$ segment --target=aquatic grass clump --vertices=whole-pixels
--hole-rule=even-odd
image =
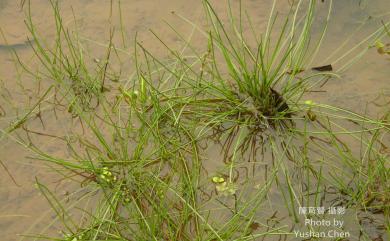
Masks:
[[[146,90],[141,88],[139,92],[122,87],[110,96],[106,95],[104,83],[109,77],[106,73],[111,51],[116,51],[112,44],[108,44],[106,59],[96,70],[94,65],[90,64],[78,35],[74,36],[72,31],[66,28],[61,17],[58,1],[51,1],[56,25],[56,39],[53,46],[44,43],[31,18],[31,11],[29,7],[27,23],[36,43],[34,51],[44,69],[39,71],[29,71],[28,66],[22,65],[34,78],[49,79],[55,87],[54,97],[49,100],[45,99],[45,103],[54,103],[54,108],[66,106],[72,117],[78,116],[83,133],[67,133],[66,137],[49,136],[61,140],[69,152],[70,158],[61,158],[47,153],[33,143],[22,139],[17,141],[35,154],[34,159],[53,164],[52,168],[67,180],[72,180],[82,186],[75,193],[88,193],[69,204],[63,200],[58,200],[55,194],[38,181],[38,188],[43,193],[58,216],[53,222],[61,222],[64,228],[64,240],[103,240],[107,239],[124,240],[135,238],[139,240],[190,240],[192,236],[207,235],[200,225],[204,225],[216,233],[201,214],[197,212],[197,188],[200,170],[198,149],[190,129],[184,129],[180,124],[174,124],[169,115],[165,115],[166,106],[159,105],[159,100],[154,97],[152,89],[147,91],[154,98],[145,98]],[[77,214],[86,217],[86,222],[79,224],[70,214],[70,207],[86,204]],[[32,235],[37,239],[46,238],[44,229],[41,235]],[[53,88],[49,88],[43,97],[53,94]],[[28,136],[37,135],[25,129]],[[145,111],[151,105],[154,111]],[[24,122],[11,128],[19,128]]]
[[[106,239],[125,240],[135,238],[139,240],[190,240],[194,236],[210,236],[205,231],[203,225],[209,230],[213,228],[198,211],[198,198],[197,190],[199,182],[200,168],[199,152],[190,130],[186,130],[185,143],[182,136],[178,135],[176,131],[163,131],[169,120],[161,120],[156,103],[154,112],[144,113],[128,108],[127,102],[120,103],[116,111],[111,111],[112,103],[102,98],[100,105],[102,112],[85,112],[81,107],[73,109],[84,125],[83,133],[66,133],[74,138],[54,137],[62,139],[69,152],[69,158],[61,158],[42,151],[39,146],[20,140],[23,145],[34,153],[33,158],[53,165],[52,169],[65,178],[79,184],[80,188],[66,200],[58,200],[55,194],[43,184],[38,181],[37,186],[47,199],[58,217],[52,223],[61,223],[64,228],[64,240],[102,240]],[[46,238],[44,229],[41,234],[27,236],[39,239]],[[85,221],[81,224],[76,221],[79,216],[85,217]],[[70,208],[76,206],[80,208],[78,212]],[[70,213],[76,213],[74,218]]]
[[[51,0],[50,3],[52,7],[56,28],[56,39],[51,42],[47,42],[40,36],[31,16],[31,1],[26,2],[28,13],[27,12],[26,26],[31,34],[33,43],[31,46],[46,72],[45,77],[52,78],[55,83],[56,91],[61,97],[70,99],[69,103],[67,107],[69,112],[73,114],[73,108],[76,104],[86,111],[93,111],[98,105],[103,92],[110,90],[105,86],[105,82],[108,76],[108,65],[113,48],[111,43],[112,35],[105,56],[104,60],[92,62],[88,60],[89,55],[82,46],[81,41],[76,31],[71,31],[63,25],[63,21],[60,13],[59,2]],[[26,66],[22,64],[26,71],[30,72],[34,77],[35,73]],[[56,104],[61,106],[61,100],[57,100]]]
[[[249,17],[245,18],[239,2],[237,13],[233,12],[232,4],[228,2],[228,24],[224,23],[208,1],[203,1],[210,30],[204,30],[184,17],[178,16],[193,27],[193,32],[197,31],[204,36],[207,43],[206,51],[202,51],[191,42],[192,32],[189,39],[171,28],[184,43],[184,48],[178,51],[170,47],[156,33],[152,32],[170,54],[170,60],[160,60],[138,42],[142,55],[136,55],[136,62],[146,63],[145,66],[137,65],[138,74],[134,81],[134,86],[149,86],[163,105],[169,106],[170,110],[166,113],[178,123],[182,122],[187,126],[196,126],[198,138],[211,138],[219,142],[224,141],[225,161],[229,160],[228,154],[241,132],[245,133],[240,144],[241,153],[250,152],[253,160],[260,145],[268,141],[270,135],[288,136],[293,133],[298,138],[305,130],[297,130],[295,125],[307,119],[315,121],[316,115],[311,109],[310,101],[304,101],[303,97],[308,93],[317,91],[332,77],[339,77],[338,73],[333,71],[332,64],[316,67],[311,66],[325,36],[333,2],[330,3],[325,23],[316,40],[312,35],[312,27],[315,17],[316,1],[299,1],[291,7],[286,17],[279,23],[274,1],[265,32],[258,37]],[[345,120],[350,117],[350,111],[323,105],[324,112],[316,113],[322,117],[344,115]],[[351,49],[348,53],[365,44],[369,45],[384,35],[387,24],[382,27]],[[355,56],[342,55],[335,63],[343,60],[347,63],[340,68],[340,73],[362,56],[367,49],[363,50]],[[351,115],[352,119],[361,124],[372,121],[360,115]],[[248,35],[243,26],[249,26],[252,35]],[[382,127],[385,125],[379,121],[375,123]],[[152,105],[147,110],[153,111]]]
[[[183,42],[185,47],[182,54],[172,49],[159,37],[153,33],[158,38],[171,54],[173,60],[168,63],[157,58],[140,44],[147,67],[143,71],[139,71],[134,85],[139,86],[146,83],[150,88],[157,89],[160,101],[165,102],[172,108],[171,113],[177,122],[188,122],[200,126],[198,136],[206,134],[210,136],[209,129],[215,130],[213,135],[228,133],[233,139],[239,128],[248,128],[243,146],[255,146],[262,134],[272,129],[285,131],[293,127],[293,120],[299,118],[296,114],[302,111],[301,99],[305,92],[309,92],[322,77],[337,75],[328,71],[324,72],[313,73],[310,66],[321,44],[327,26],[326,22],[317,42],[311,38],[311,30],[314,19],[316,1],[303,2],[291,7],[287,15],[279,22],[279,16],[275,9],[275,0],[272,8],[265,33],[259,36],[249,18],[245,18],[239,6],[238,18],[228,2],[229,25],[224,24],[212,6],[208,1],[203,1],[204,7],[210,28],[209,32],[201,29],[196,25],[183,17],[179,16],[203,35],[208,43],[206,52],[199,51],[192,43],[173,28],[172,29]],[[251,25],[251,35],[244,34],[244,26]],[[303,17],[297,17],[303,8],[306,12]],[[166,71],[168,75],[161,75],[161,70]]]
[[[369,229],[372,228],[383,234],[381,224],[388,224],[386,217],[389,210],[388,201],[388,180],[389,170],[387,166],[389,161],[388,148],[389,144],[386,140],[390,130],[387,113],[377,120],[370,119],[364,116],[338,108],[312,102],[310,110],[316,119],[307,118],[303,128],[293,130],[302,133],[301,141],[288,148],[288,159],[293,166],[290,172],[297,187],[293,187],[296,202],[300,205],[317,205],[325,203],[330,206],[338,206],[345,207],[357,217],[359,224],[355,224],[361,229],[362,235],[369,237]],[[378,221],[370,227],[364,224],[365,220],[371,219],[375,217]]]
[[[275,119],[279,117],[287,117],[291,116],[291,111],[285,100],[289,99],[287,95],[294,88],[285,83],[278,85],[287,75],[289,84],[293,80],[301,84],[299,80],[296,80],[296,74],[302,70],[303,57],[307,53],[309,37],[312,20],[313,7],[314,2],[310,3],[301,36],[297,39],[290,33],[299,34],[295,29],[295,22],[290,23],[289,20],[296,12],[291,10],[284,23],[277,39],[273,40],[271,36],[274,25],[277,19],[277,15],[274,16],[272,11],[265,35],[259,38],[253,30],[256,40],[255,48],[251,48],[251,45],[243,34],[241,15],[237,25],[233,16],[231,17],[232,29],[226,29],[218,16],[208,1],[205,1],[205,6],[213,31],[209,33],[209,39],[211,47],[210,56],[216,56],[215,49],[216,47],[223,56],[228,71],[226,76],[219,75],[218,65],[214,59],[212,64],[216,69],[218,83],[225,80],[222,86],[228,84],[231,89],[231,93],[242,103],[245,109],[250,110],[251,114],[257,118],[270,119]],[[274,88],[279,87],[282,94],[278,93]],[[209,74],[210,68],[205,67],[206,74]],[[289,40],[284,42],[285,37]],[[230,8],[230,15],[233,14]]]
[[[335,201],[342,205],[349,207],[355,207],[363,212],[375,214],[384,214],[386,217],[389,212],[389,191],[388,187],[389,169],[388,165],[389,161],[389,142],[383,141],[389,133],[390,129],[388,125],[381,128],[369,128],[368,124],[362,128],[361,133],[349,133],[350,137],[354,139],[349,142],[360,142],[360,153],[356,153],[352,150],[346,150],[348,147],[347,143],[337,138],[337,133],[329,133],[329,138],[335,148],[339,149],[338,161],[347,169],[340,172],[337,171],[331,175],[330,180],[341,195]],[[385,114],[380,120],[384,123],[388,123],[389,119],[389,114]],[[346,173],[348,173],[349,178],[345,178]]]

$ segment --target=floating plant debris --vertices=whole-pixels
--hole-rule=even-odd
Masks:
[[[315,67],[312,68],[312,70],[323,72],[326,71],[332,71],[333,69],[332,65],[330,64],[327,65]]]

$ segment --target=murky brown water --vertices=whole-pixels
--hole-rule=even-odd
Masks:
[[[45,183],[51,183],[61,198],[66,198],[64,194],[71,189],[64,182],[59,186],[53,181],[58,179],[53,171],[42,163],[28,158],[30,154],[14,141],[1,135],[0,140],[0,159],[14,178],[16,183],[8,176],[6,171],[0,165],[0,228],[1,240],[20,240],[18,234],[31,233],[38,233],[44,229],[53,215],[46,201],[34,187],[35,177]],[[0,27],[4,36],[0,36],[0,104],[5,116],[0,116],[0,128],[4,128],[13,120],[24,113],[28,106],[32,106],[38,93],[43,94],[37,90],[38,82],[33,80],[15,65],[11,50],[16,50],[23,62],[34,68],[35,64],[32,51],[26,42],[31,37],[24,24],[25,14],[20,8],[19,1],[7,0],[0,0]],[[123,24],[127,41],[121,42],[120,34],[115,35],[115,41],[122,44],[122,69],[130,72],[132,63],[131,57],[134,37],[137,31],[139,39],[150,50],[160,56],[166,56],[168,52],[148,33],[151,28],[171,46],[179,45],[180,41],[175,34],[169,29],[164,21],[171,23],[184,37],[191,33],[191,27],[171,13],[175,12],[202,25],[202,3],[186,0],[153,1],[123,0],[121,4],[123,17]],[[370,105],[366,109],[366,103],[373,100],[382,92],[389,101],[390,91],[390,63],[389,58],[378,54],[374,49],[370,49],[364,58],[347,71],[338,79],[331,79],[324,87],[325,92],[312,94],[315,99],[363,113],[367,113],[375,117],[381,115],[381,108]],[[389,20],[390,2],[386,0],[359,1],[355,0],[334,1],[332,18],[324,44],[314,65],[333,63],[335,57],[325,62],[326,58],[365,21],[369,20],[343,49],[347,49],[379,27],[381,19]],[[119,27],[118,3],[113,5],[113,21],[109,22],[110,8],[109,1],[98,0],[78,1],[61,1],[61,12],[67,25],[72,26],[76,23],[90,51],[90,58],[102,58],[109,34],[109,25]],[[39,118],[29,122],[28,129],[59,135],[64,135],[77,124],[72,122],[67,115],[59,114],[57,118],[51,113],[47,113],[42,123]],[[49,40],[53,38],[54,21],[52,21],[52,10],[47,0],[33,0],[32,5],[33,18],[44,38]],[[259,1],[253,0],[242,3],[255,25],[260,29],[264,28],[272,1]],[[35,137],[34,142],[50,153],[66,157],[68,152],[51,137]],[[284,14],[288,7],[288,1],[278,1],[278,7]],[[220,12],[224,10],[227,5],[222,1],[212,1]],[[326,8],[323,3],[319,3],[319,15],[326,15]],[[333,65],[337,69],[345,63],[340,62]],[[59,231],[54,226],[50,232],[55,233]],[[201,44],[195,35],[194,40]],[[219,153],[211,153],[210,155],[219,155]]]

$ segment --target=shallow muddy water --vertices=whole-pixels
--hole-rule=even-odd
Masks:
[[[69,0],[61,1],[61,12],[64,22],[70,27],[76,26],[88,49],[90,60],[103,58],[109,35],[110,26],[123,30],[124,36],[117,32],[114,37],[114,41],[121,50],[119,54],[122,61],[117,67],[123,71],[119,81],[125,82],[134,69],[134,63],[132,58],[135,33],[147,49],[164,59],[169,53],[150,33],[150,28],[169,45],[179,49],[184,45],[173,31],[167,26],[166,21],[184,36],[189,36],[194,29],[176,15],[184,16],[201,26],[205,24],[201,1],[177,0],[162,1],[144,0],[122,0],[120,4],[122,11],[122,26],[120,22],[117,0],[113,5],[110,21],[110,1],[96,0],[81,1]],[[31,158],[29,152],[15,141],[18,134],[23,135],[23,131],[16,131],[10,137],[1,132],[0,139],[0,182],[0,228],[1,240],[33,240],[29,237],[22,238],[23,234],[39,234],[55,218],[46,200],[34,186],[35,178],[53,188],[60,198],[66,199],[75,187],[66,182],[59,182],[55,171],[43,163]],[[49,80],[35,81],[17,65],[12,51],[16,51],[21,61],[33,69],[38,67],[31,46],[34,42],[24,22],[26,9],[22,10],[17,0],[0,0],[0,128],[5,129],[16,119],[26,112],[44,92],[44,86],[48,86]],[[378,53],[375,48],[370,48],[364,57],[347,70],[341,73],[339,78],[332,78],[317,92],[308,95],[314,100],[343,107],[358,113],[364,113],[376,118],[381,116],[390,107],[376,105],[371,102],[381,104],[390,102],[390,57]],[[342,54],[381,26],[381,21],[388,22],[390,13],[390,0],[344,0],[334,2],[326,38],[312,67],[331,64],[336,71],[343,66],[346,62],[335,62]],[[77,133],[82,133],[79,123],[70,118],[65,109],[55,115],[49,110],[42,110],[42,116],[37,116],[28,122],[27,128],[36,132],[49,133],[59,136],[66,135],[71,130]],[[55,24],[53,19],[51,6],[47,0],[31,0],[32,17],[43,38],[48,41],[53,41]],[[243,1],[243,8],[247,10],[254,26],[260,30],[265,28],[272,2],[268,0]],[[46,136],[36,135],[33,142],[49,153],[66,158],[69,153],[64,143]],[[208,160],[215,160],[206,164],[206,168],[211,173],[224,165],[218,148],[213,146],[206,149]],[[346,229],[350,229],[353,236],[348,240],[358,240],[357,218],[347,212],[344,218],[347,224]],[[274,210],[268,210],[258,214],[272,216],[275,210],[283,210],[284,205],[278,192],[272,190],[269,200],[281,200],[273,203]],[[373,238],[380,236],[386,231],[375,229],[374,220],[382,220],[383,216],[373,216],[366,219]],[[328,0],[318,2],[319,24],[323,22],[327,12]],[[282,15],[288,13],[289,1],[278,1],[277,7]],[[225,1],[211,1],[218,11],[223,13],[227,6]],[[195,35],[192,40],[195,46],[204,46],[203,38]],[[281,211],[272,220],[283,220],[289,214],[285,211]],[[261,166],[256,168],[256,180],[264,179]],[[335,56],[331,55],[348,38],[352,38]],[[55,234],[61,231],[58,226],[49,227],[49,234]],[[313,34],[319,34],[319,30],[315,28]],[[288,236],[286,240],[296,240]],[[293,225],[288,220],[286,224]],[[389,136],[385,141],[390,142]]]

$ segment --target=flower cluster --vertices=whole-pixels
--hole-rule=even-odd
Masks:
[[[105,182],[106,183],[113,183],[117,181],[117,177],[110,171],[108,167],[103,167],[100,171],[99,178]]]
[[[224,178],[216,176],[212,178],[212,181],[215,185],[218,194],[221,194],[225,196],[233,195],[236,193],[237,189],[237,185],[231,182],[226,182]]]

